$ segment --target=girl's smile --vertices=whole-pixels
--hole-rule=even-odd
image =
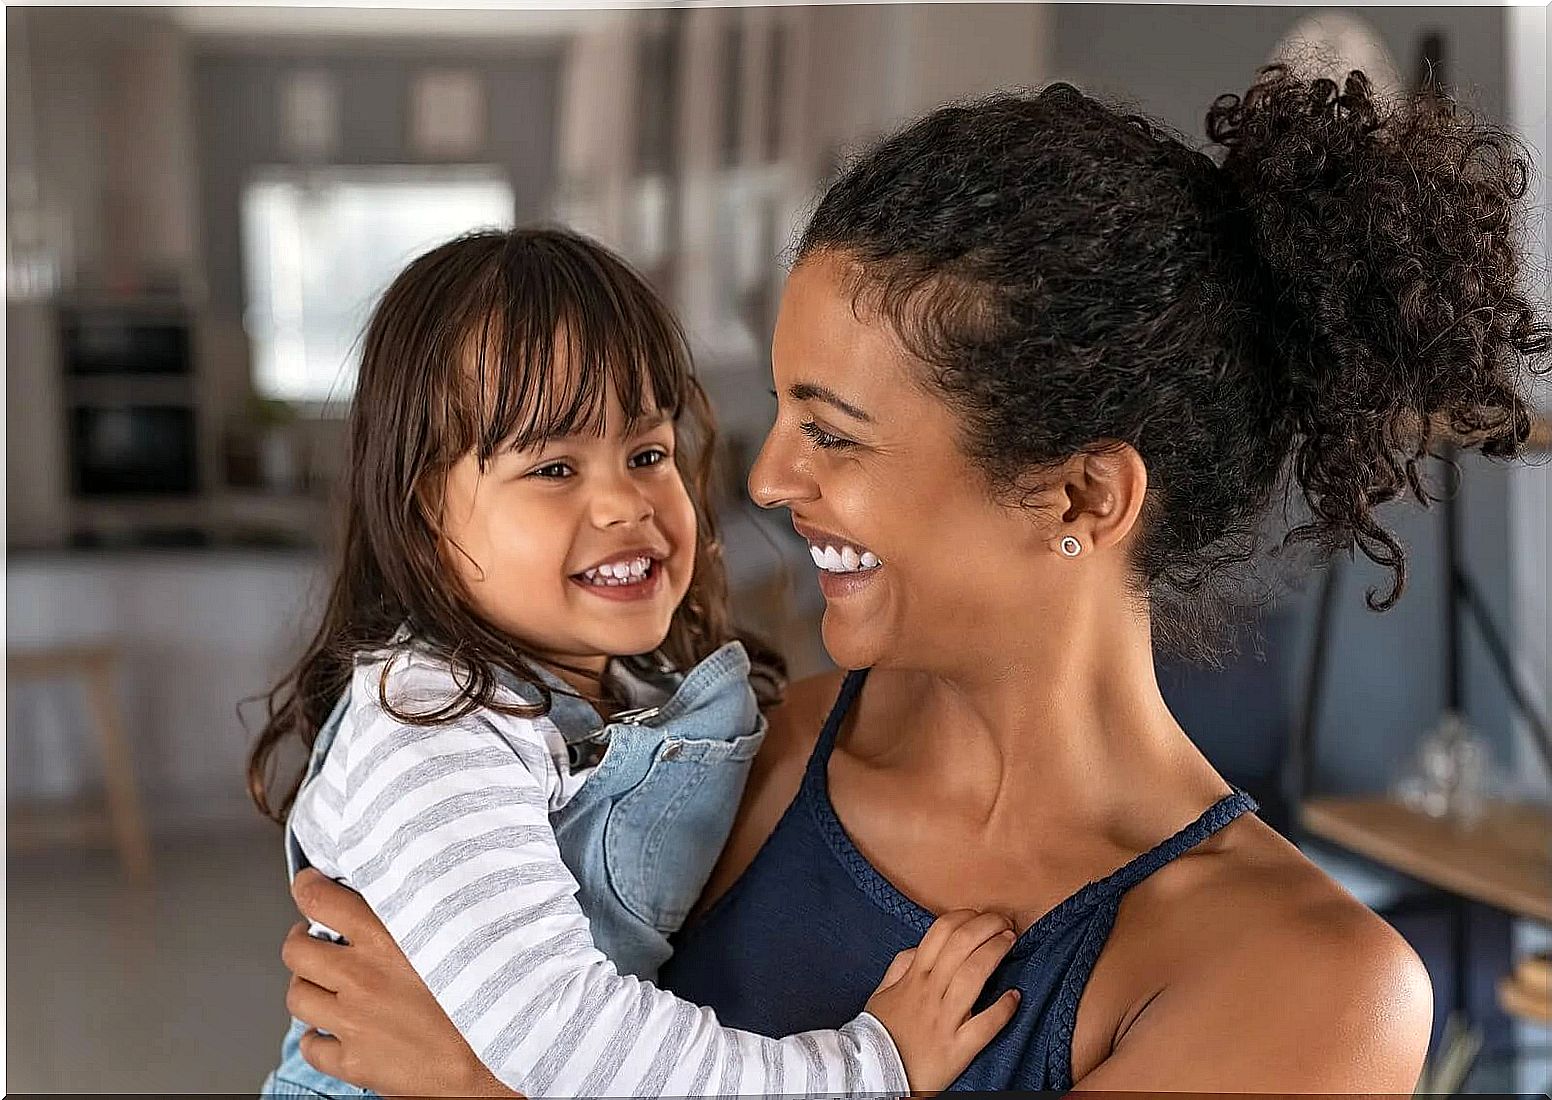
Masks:
[[[643,550],[613,555],[610,559],[584,571],[571,575],[570,580],[600,598],[616,601],[633,601],[647,599],[656,593],[661,585],[663,572],[661,564],[667,552]]]

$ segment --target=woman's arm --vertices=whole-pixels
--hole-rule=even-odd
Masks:
[[[301,1040],[301,1053],[312,1066],[329,1075],[390,1096],[429,1096],[514,1097],[522,1095],[504,1086],[478,1058],[388,932],[359,895],[309,868],[300,873],[292,886],[293,897],[304,915],[344,934],[350,947],[308,935],[308,921],[296,923],[285,938],[280,957],[292,974],[285,1004],[292,1016],[330,1034],[310,1030]]]

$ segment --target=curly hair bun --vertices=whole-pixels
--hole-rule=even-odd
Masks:
[[[1314,521],[1289,534],[1290,540],[1314,540],[1328,550],[1353,546],[1392,572],[1393,588],[1372,607],[1394,604],[1405,582],[1405,556],[1372,510],[1409,489],[1424,503],[1431,498],[1419,479],[1419,464],[1441,435],[1495,457],[1512,457],[1530,434],[1530,416],[1521,395],[1525,374],[1549,348],[1549,329],[1525,294],[1521,209],[1529,184],[1528,161],[1515,137],[1474,117],[1433,88],[1392,104],[1381,103],[1363,73],[1352,71],[1341,86],[1275,65],[1264,69],[1245,96],[1221,96],[1207,113],[1207,135],[1225,150],[1219,171],[1233,250],[1244,260],[1244,282],[1280,417],[1276,431],[1287,436],[1294,478],[1310,505]]]

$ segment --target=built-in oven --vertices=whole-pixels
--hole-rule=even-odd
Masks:
[[[70,306],[60,312],[60,338],[68,406],[67,421],[72,492],[76,497],[181,496],[199,492],[197,423],[190,327],[185,309],[173,304],[113,303]]]

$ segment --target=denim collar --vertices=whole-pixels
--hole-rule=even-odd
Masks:
[[[657,655],[611,659],[606,670],[631,709],[607,722],[548,668],[535,669],[552,690],[551,718],[567,742],[589,739],[608,726],[631,724],[670,729],[693,712],[695,725],[706,722],[719,729],[753,727],[759,712],[749,680],[750,664],[744,647],[739,641],[729,641],[683,673],[670,670]]]
[[[659,652],[610,659],[605,674],[619,690],[631,711],[616,718],[615,723],[635,720],[641,724],[664,725],[691,711],[712,707],[717,712],[727,709],[729,718],[748,709],[757,713],[749,680],[750,664],[742,643],[730,640],[685,672],[673,671]],[[529,668],[551,691],[549,716],[567,743],[591,739],[609,723],[559,675],[539,662],[531,662]],[[538,702],[532,685],[499,668],[495,670],[498,682],[526,702]],[[394,645],[413,644],[413,634],[405,624],[391,640]],[[633,719],[641,711],[648,712]]]

